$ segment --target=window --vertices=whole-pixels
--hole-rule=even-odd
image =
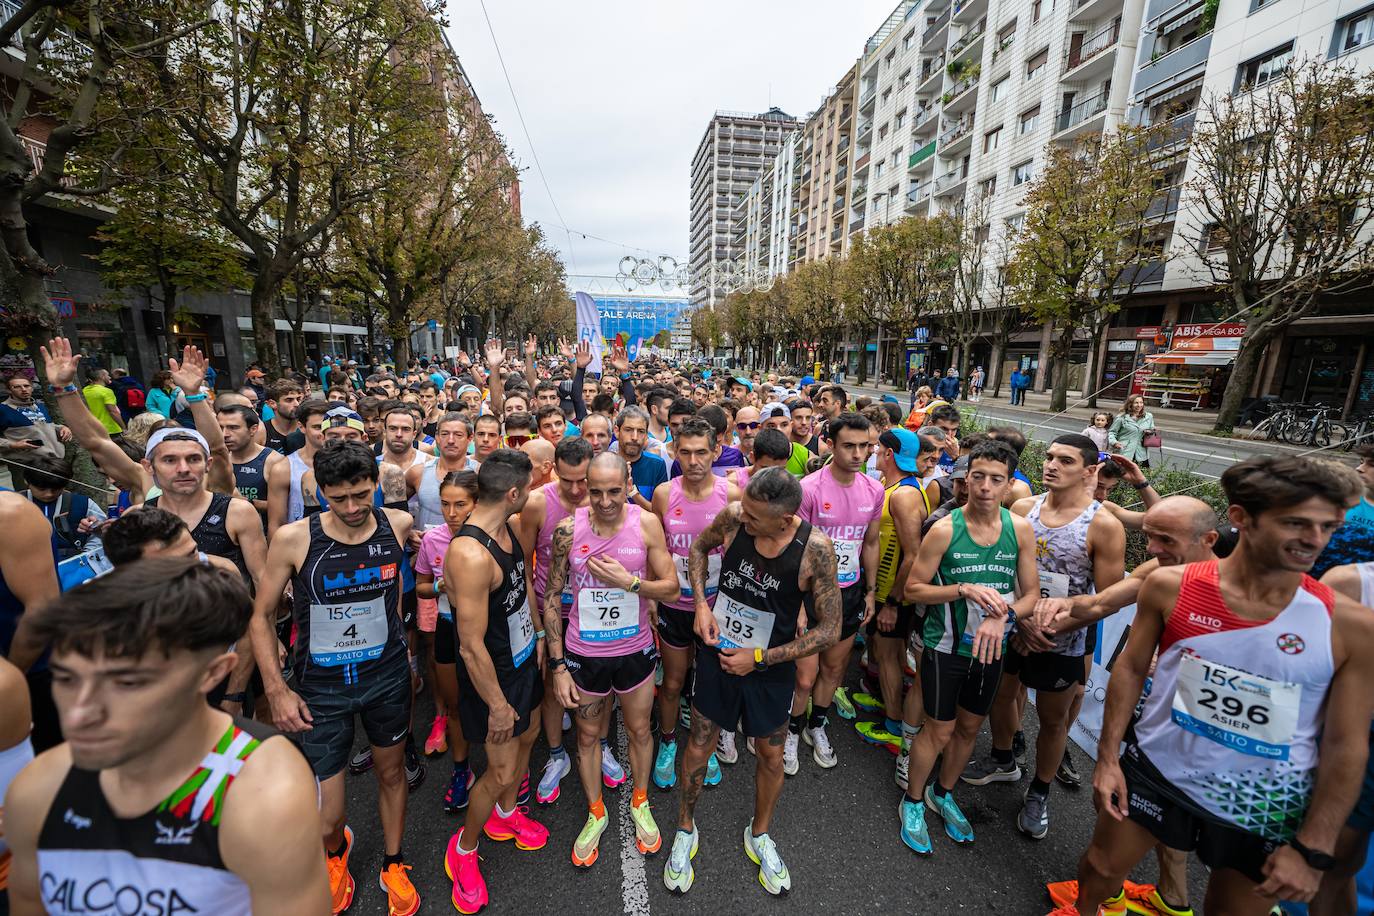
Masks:
[[[1229,241],[1229,234],[1219,224],[1211,223],[1206,226],[1201,240],[1203,251],[1216,251],[1225,248]]]
[[[903,155],[903,151],[900,148],[893,151],[890,156],[890,167],[894,169],[899,167]]]
[[[1236,89],[1260,87],[1286,70],[1291,62],[1293,54],[1293,41],[1240,65],[1237,72]]]
[[[911,76],[911,70],[909,68],[899,76],[898,84],[898,88],[901,89],[905,88],[909,85]]]
[[[982,197],[987,198],[995,194],[996,188],[996,175],[979,182],[980,193]]]
[[[1336,30],[1336,46],[1334,53],[1339,54],[1369,45],[1374,38],[1374,8],[1369,8],[1363,11],[1338,22]]]
[[[983,245],[987,243],[990,237],[990,225],[986,223],[975,228],[973,240],[976,245]]]
[[[885,69],[889,69],[892,67],[895,56],[895,49],[887,55],[884,62]]]
[[[1017,22],[1014,18],[1010,23],[1000,29],[997,34],[997,49],[999,52],[1010,47],[1014,40]]]
[[[1028,160],[1013,167],[1011,174],[1011,183],[1013,187],[1021,185],[1030,181],[1033,176],[1033,160]]]
[[[994,151],[999,147],[1002,129],[1000,126],[984,134],[983,153],[989,153]]]
[[[900,129],[904,126],[908,110],[904,109],[902,111],[898,112],[894,119],[893,125],[894,129]]]
[[[1032,16],[1031,20],[1032,24],[1038,23],[1040,21],[1042,9],[1042,0],[1034,0],[1032,7]]]
[[[885,163],[880,161],[876,164],[874,172],[874,178],[875,180],[881,177],[883,173]]]
[[[1037,106],[1021,114],[1019,120],[1018,135],[1023,136],[1032,132],[1038,127],[1038,121],[1040,113],[1040,106]]]
[[[891,97],[892,90],[889,88],[882,93],[881,101],[885,106],[889,101]]]
[[[1006,75],[991,86],[989,100],[991,102],[996,102],[1000,100],[1005,93],[1010,77]]]
[[[1028,81],[1039,75],[1045,68],[1048,58],[1048,49],[1039,52],[1028,59],[1026,63],[1026,80]]]
[[[1014,237],[1020,233],[1024,227],[1026,218],[1025,213],[1020,213],[1006,218],[1004,222],[1005,228],[1005,234],[1010,237]]]
[[[912,46],[914,39],[914,28],[904,36],[903,43],[903,50],[908,50]]]
[[[878,140],[881,141],[886,139],[889,129],[888,124],[883,124],[885,125],[880,126],[878,132]]]

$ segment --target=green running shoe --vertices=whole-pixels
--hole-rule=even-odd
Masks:
[[[835,691],[833,699],[833,705],[837,713],[843,718],[848,720],[852,720],[856,718],[856,711],[854,706],[849,697],[849,693],[848,688],[840,687]]]
[[[894,754],[899,753],[902,740],[900,736],[889,733],[883,724],[870,721],[862,721],[855,724],[856,731],[865,742],[875,746],[883,748]]]
[[[884,715],[884,705],[881,699],[867,693],[859,692],[851,695],[849,699],[855,710],[867,715]]]
[[[665,887],[670,891],[677,894],[684,894],[691,889],[694,879],[692,860],[698,852],[698,835],[695,825],[690,832],[679,829],[675,834],[669,857],[665,865],[663,876]]]

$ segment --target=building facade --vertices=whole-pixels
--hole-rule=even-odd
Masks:
[[[807,119],[802,129],[801,147],[797,163],[796,227],[790,264],[846,254],[850,192],[852,183],[850,178],[854,127],[854,113],[857,106],[857,64],[848,70]]]
[[[693,304],[715,306],[728,292],[726,280],[735,272],[735,265],[743,256],[743,232],[735,229],[735,209],[756,179],[776,157],[785,139],[799,122],[778,108],[757,114],[717,111],[702,136],[692,161],[689,257],[691,276],[690,298]]]

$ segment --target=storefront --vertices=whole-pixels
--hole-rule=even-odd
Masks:
[[[1201,410],[1216,409],[1221,401],[1246,326],[1240,323],[1180,324],[1171,328],[1140,328],[1137,336],[1143,339],[1148,331],[1157,352],[1146,354],[1143,346],[1138,349],[1136,369],[1133,375],[1131,393],[1144,395],[1147,406]]]

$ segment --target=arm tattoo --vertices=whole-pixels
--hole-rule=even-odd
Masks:
[[[694,541],[690,551],[688,567],[689,581],[694,595],[701,596],[706,595],[707,583],[708,555],[714,550],[722,546],[729,537],[733,536],[740,526],[740,506],[736,503],[729,503],[715,518],[712,522]]]
[[[551,557],[545,587],[543,616],[546,639],[546,650],[552,658],[562,657],[564,653],[561,607],[561,595],[567,579],[568,561],[573,539],[573,518],[568,518],[560,522],[553,533]]]
[[[816,618],[807,631],[789,643],[766,650],[767,664],[777,664],[816,654],[837,643],[841,622],[842,612],[840,592],[837,582],[836,560],[829,540],[813,530],[806,545],[801,568],[801,579],[810,577]]]
[[[384,464],[381,467],[380,486],[384,502],[391,504],[403,502],[407,500],[405,476],[404,472],[394,465]]]

